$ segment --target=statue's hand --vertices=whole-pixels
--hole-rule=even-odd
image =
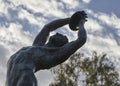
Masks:
[[[84,24],[87,20],[85,19],[88,18],[86,13],[83,11],[79,11],[75,13],[71,16],[71,18],[69,24],[70,29],[75,31],[79,29],[77,28],[80,27],[80,24]]]
[[[78,26],[80,23],[84,23],[83,24],[88,20],[85,18],[88,18],[86,13],[84,11],[81,11],[80,15],[79,13],[79,21]]]
[[[77,31],[78,30],[82,27],[84,27],[84,23],[88,20],[85,18],[88,18],[86,13],[83,11],[81,11],[78,18],[79,18],[79,20],[76,26]]]

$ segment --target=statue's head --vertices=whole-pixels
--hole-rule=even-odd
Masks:
[[[65,36],[61,34],[57,33],[56,34],[50,37],[48,44],[49,44],[55,47],[60,47],[66,44],[67,42],[68,44],[68,38]]]

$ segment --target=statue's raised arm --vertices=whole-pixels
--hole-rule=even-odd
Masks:
[[[86,43],[87,36],[86,31],[84,27],[84,25],[87,20],[86,21],[87,15],[84,11],[80,11],[78,12],[77,12],[71,17],[69,25],[72,30],[78,30],[78,38],[75,40],[69,43],[68,43],[60,48],[59,52],[63,53],[61,52],[64,51],[63,55],[68,55],[68,56],[72,54]]]
[[[63,26],[69,23],[70,18],[67,18],[63,19],[59,19],[51,22],[45,25],[39,34],[38,34],[33,43],[33,45],[37,45],[41,46],[45,45],[45,44],[50,33],[50,32],[55,30],[58,29],[58,28]]]

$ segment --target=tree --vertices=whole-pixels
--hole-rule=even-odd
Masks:
[[[85,55],[83,54],[78,53],[71,56],[69,60],[62,64],[52,69],[51,68],[52,73],[56,74],[55,75],[54,82],[53,82],[48,86],[120,86],[119,76],[118,72],[115,69],[115,67],[112,61],[109,61],[111,60],[107,58],[106,54],[97,55],[97,53],[95,52],[93,52],[92,56],[87,58],[87,57],[83,56]],[[79,80],[84,76],[85,78],[83,80]]]

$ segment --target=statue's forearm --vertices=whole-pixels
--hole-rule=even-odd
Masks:
[[[71,18],[67,18],[63,19],[59,19],[51,22],[45,25],[39,34],[38,34],[33,43],[33,45],[44,45],[48,37],[50,32],[57,29],[58,28],[63,26],[64,25],[68,24],[70,19]]]
[[[50,31],[56,30],[56,29],[65,25],[69,23],[70,18],[64,18],[66,19],[61,19],[55,20],[51,22],[44,26],[50,29]]]
[[[86,41],[87,37],[86,31],[84,27],[84,25],[81,25],[79,29],[78,35],[78,39],[76,40],[81,40]]]
[[[84,24],[82,23],[81,22],[79,26],[78,39],[76,39],[81,41],[82,40],[84,42],[86,42],[87,36],[86,31],[84,27]]]

